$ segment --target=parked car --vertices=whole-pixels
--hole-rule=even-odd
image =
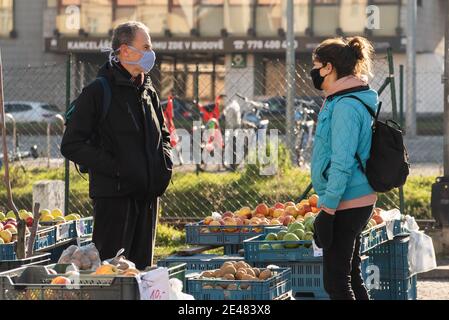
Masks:
[[[14,118],[16,122],[46,122],[51,120],[51,118],[58,114],[60,114],[63,112],[55,105],[51,104],[42,102],[26,101],[10,101],[5,103],[5,112],[11,114]]]
[[[173,107],[173,111],[174,119],[185,119],[189,120],[193,119],[194,114],[196,114],[199,112],[194,109],[194,105],[193,102],[181,100],[181,99],[175,97],[173,100],[174,104]],[[161,101],[161,106],[164,110],[166,108],[168,100],[166,99]]]

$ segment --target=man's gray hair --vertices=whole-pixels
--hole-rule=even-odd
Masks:
[[[149,33],[149,29],[146,25],[141,22],[135,21],[131,21],[120,24],[116,27],[113,32],[112,41],[112,47],[115,52],[122,44],[131,45],[135,38],[137,30],[143,30]]]

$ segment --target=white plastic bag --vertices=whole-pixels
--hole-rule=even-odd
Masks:
[[[420,231],[414,230],[410,232],[410,236],[408,257],[410,268],[410,273],[413,275],[419,273],[427,272],[436,268],[437,266],[435,253],[432,238]]]
[[[86,246],[80,247],[73,245],[64,250],[57,264],[69,264],[73,263],[80,270],[96,270],[101,264],[99,253],[95,246],[96,245],[92,243]]]
[[[170,300],[195,300],[193,296],[191,295],[186,294],[182,292],[183,286],[183,282],[178,279],[174,278],[169,280],[170,287],[169,288],[169,294]]]
[[[405,220],[404,227],[410,231],[419,231],[419,226],[416,221],[414,217],[412,217],[409,215],[408,214],[405,218]]]

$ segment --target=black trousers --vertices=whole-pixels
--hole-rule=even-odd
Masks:
[[[333,227],[333,237],[332,242],[329,248],[323,250],[323,279],[325,289],[329,295],[331,300],[369,300],[369,296],[362,277],[360,252],[361,238],[361,233],[371,217],[373,206],[339,211],[336,212]],[[319,214],[327,214],[323,212]]]
[[[121,247],[125,249],[124,255],[129,260],[135,263],[138,270],[143,270],[148,266],[152,265],[156,232],[158,204],[158,200],[142,200],[131,197],[123,198],[100,198],[94,199],[94,224],[93,241],[99,251],[102,260],[113,258]]]

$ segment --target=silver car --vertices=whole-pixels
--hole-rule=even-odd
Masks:
[[[5,103],[5,112],[11,114],[14,118],[16,122],[46,122],[51,121],[54,116],[62,113],[60,109],[55,105],[47,103],[42,102],[26,101],[10,101]]]

